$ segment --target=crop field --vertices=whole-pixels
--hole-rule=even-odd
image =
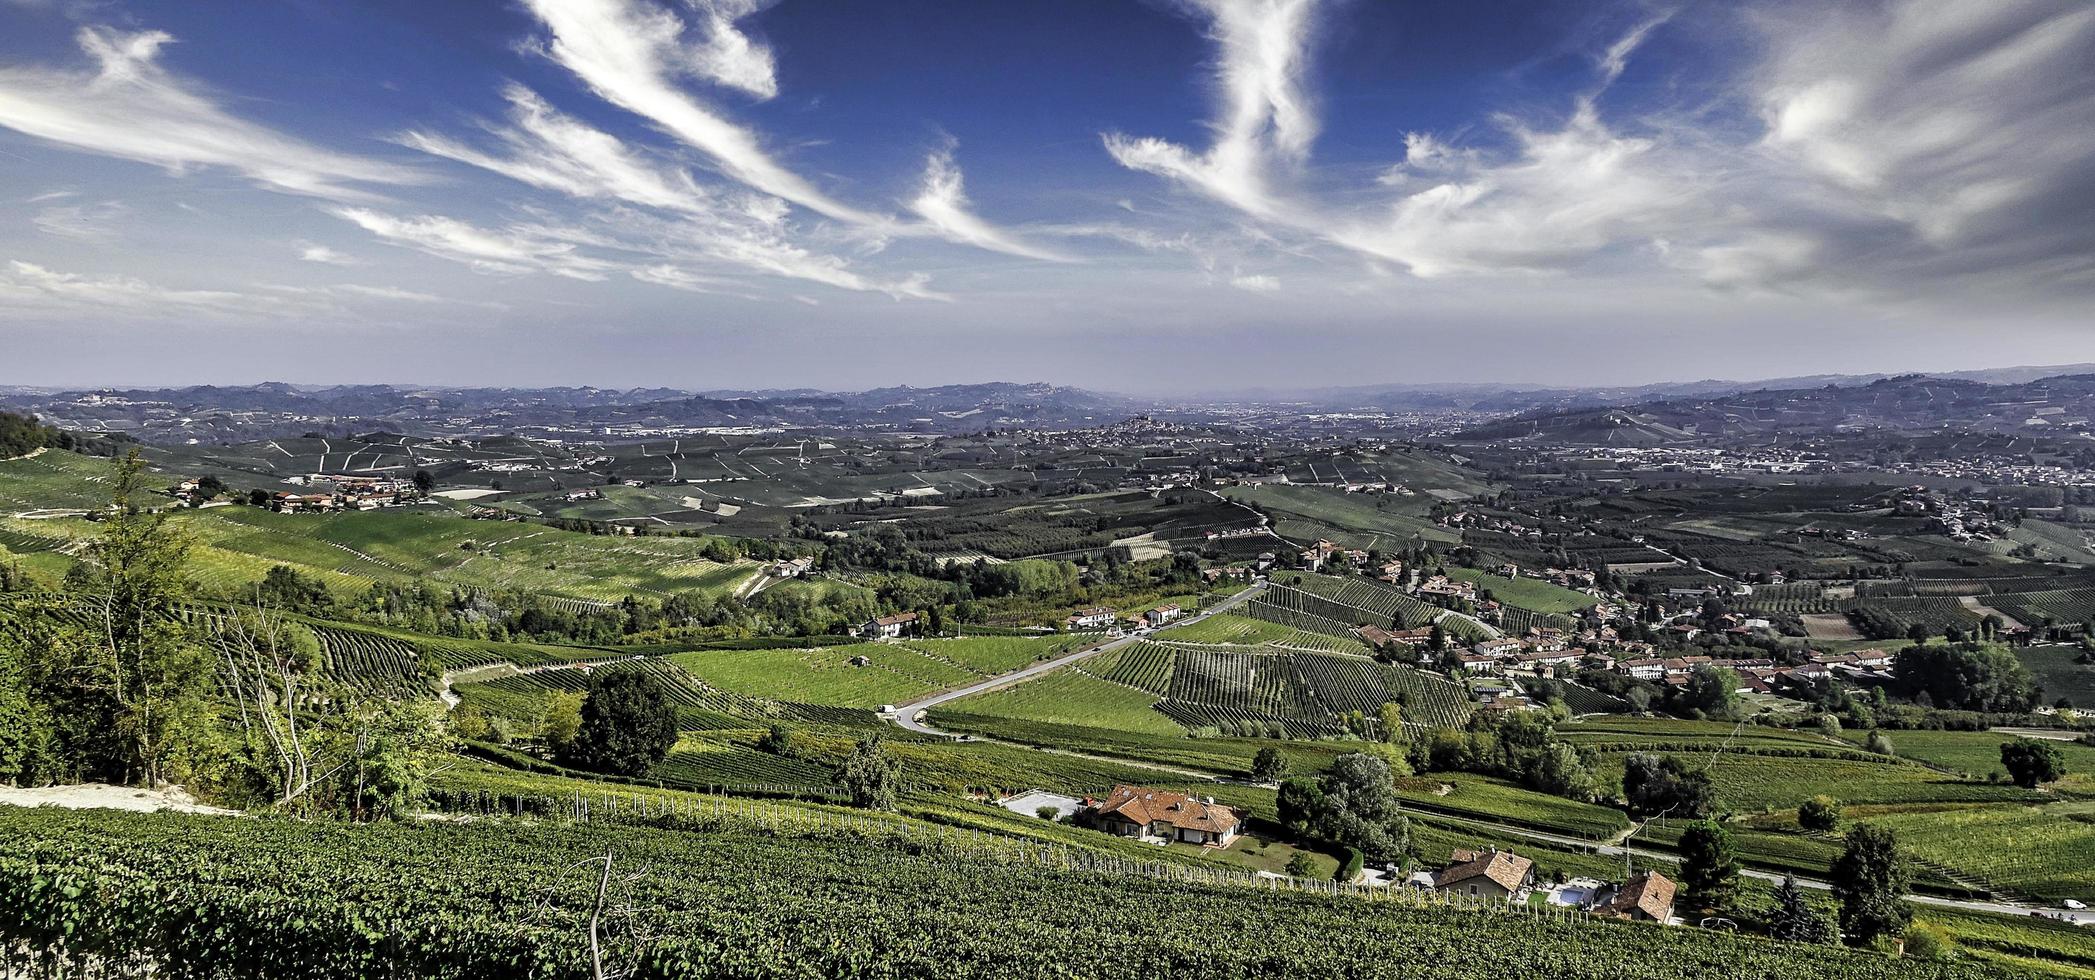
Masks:
[[[2095,588],[2075,588],[1992,594],[1985,597],[1984,603],[2028,626],[2035,627],[2050,624],[2083,624],[2095,620]]]
[[[1093,658],[1080,664],[1083,670],[1114,683],[1129,686],[1162,697],[1169,691],[1179,648],[1158,643],[1142,643]]]
[[[834,764],[819,760],[811,761],[774,755],[713,735],[687,736],[679,741],[666,758],[649,771],[648,776],[666,784],[693,787],[751,785],[797,786],[829,789],[834,787]]]
[[[1984,778],[1996,773],[2005,774],[2000,758],[2000,746],[2014,740],[2014,736],[2000,733],[1912,730],[1886,733],[1899,757],[1963,773],[1976,778]],[[2049,742],[2065,756],[2068,773],[2095,774],[2095,748],[2068,742]],[[1844,736],[1859,745],[1866,740],[1866,732],[1847,732]]]
[[[10,514],[54,510],[99,510],[109,504],[108,479],[114,465],[112,461],[59,450],[47,450],[38,455],[0,461],[0,513]]]
[[[1408,805],[1431,811],[1451,812],[1593,840],[1606,840],[1630,828],[1628,819],[1620,810],[1579,802],[1530,790],[1500,779],[1465,773],[1437,773],[1404,779],[1400,784],[1400,793]]]
[[[1288,630],[1319,634],[1342,639],[1356,636],[1356,624],[1291,607],[1298,604],[1289,596],[1273,598],[1276,591],[1287,591],[1269,589],[1265,594],[1238,607],[1244,616],[1270,623]]]
[[[947,662],[958,668],[985,676],[1006,673],[1071,650],[1091,641],[1082,638],[972,637],[968,638],[907,640],[900,643],[902,647],[930,658]]]
[[[324,657],[323,672],[329,681],[347,686],[367,695],[390,699],[411,699],[431,696],[435,678],[419,651],[410,644],[386,635],[365,631],[315,626],[313,632],[320,642]]]
[[[1300,648],[1337,653],[1366,653],[1365,645],[1357,640],[1322,632],[1313,632],[1234,613],[1213,615],[1191,626],[1169,628],[1156,634],[1158,639],[1185,643],[1235,645],[1269,645]]]
[[[2044,806],[2000,805],[1918,810],[1867,815],[1867,822],[1895,830],[1901,845],[1922,858],[1993,886],[2052,900],[2071,898],[2095,902],[2095,803],[2056,803]]]
[[[1075,667],[1067,667],[1019,684],[953,702],[950,710],[980,716],[1069,725],[1087,726],[1159,735],[1182,735],[1185,727],[1151,708],[1159,699],[1151,693],[1103,680]]]
[[[752,697],[856,708],[875,708],[884,704],[896,704],[976,680],[992,672],[967,662],[975,656],[953,657],[939,643],[983,643],[981,650],[997,650],[997,654],[982,654],[983,665],[996,666],[1015,654],[1009,637],[980,640],[934,641],[926,645],[867,643],[810,649],[706,650],[675,654],[668,658],[711,686]],[[859,667],[851,663],[858,657],[869,661]]]
[[[1288,527],[1279,528],[1282,534],[1309,540],[1337,535],[1348,539],[1345,543],[1359,548],[1392,551],[1420,542],[1455,543],[1460,536],[1426,518],[1435,499],[1424,496],[1346,493],[1338,488],[1271,484],[1228,488],[1222,492],[1231,499],[1253,504],[1275,517],[1278,523],[1308,525],[1293,535]]]
[[[1451,568],[1448,573],[1451,578],[1476,583],[1480,596],[1487,590],[1498,602],[1539,613],[1575,613],[1595,605],[1599,600],[1592,596],[1539,580],[1527,578],[1511,579],[1473,569]]]
[[[1933,635],[1941,635],[1947,629],[1969,630],[1980,623],[1981,616],[1951,597],[1871,597],[1857,602],[1851,614],[1858,629],[1871,638],[1893,638],[1906,636],[1910,628],[1916,625],[1924,627]]]
[[[2084,564],[2095,564],[2095,551],[2091,551],[2087,534],[2078,527],[2034,518],[2026,518],[2009,534],[2012,540],[2031,545],[2047,558]]]

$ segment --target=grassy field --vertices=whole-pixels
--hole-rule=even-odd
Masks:
[[[2001,802],[2033,799],[2035,794],[2012,786],[1957,779],[1917,765],[1892,761],[1880,763],[1849,760],[1725,754],[1707,764],[1721,804],[1736,810],[1789,809],[1816,795],[1826,795],[1854,804],[1892,804],[1938,802]],[[1621,755],[1606,757],[1619,767]],[[1691,763],[1701,761],[1696,756],[1686,755]]]
[[[1365,654],[1366,648],[1359,642],[1326,634],[1314,633],[1229,612],[1209,617],[1196,624],[1164,630],[1157,634],[1158,639],[1198,644],[1247,645],[1272,644],[1338,653]]]
[[[1499,779],[1466,773],[1433,773],[1404,780],[1401,794],[1408,804],[1428,810],[1448,812],[1596,840],[1606,840],[1628,829],[1630,823],[1621,811],[1536,792]]]
[[[1480,591],[1488,590],[1501,603],[1541,613],[1573,613],[1595,605],[1598,601],[1595,597],[1539,580],[1527,578],[1511,579],[1473,569],[1454,568],[1447,572],[1452,579],[1475,582]]]
[[[672,655],[669,659],[712,687],[748,696],[856,708],[876,708],[884,704],[894,704],[978,679],[983,673],[895,644],[868,643],[812,649],[733,650],[698,651]],[[869,663],[856,667],[852,661],[863,656]]]

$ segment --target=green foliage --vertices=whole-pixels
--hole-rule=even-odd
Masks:
[[[1265,746],[1260,749],[1254,758],[1250,771],[1252,781],[1262,783],[1278,782],[1286,777],[1288,770],[1287,760],[1277,747]]]
[[[2008,713],[2028,711],[2036,705],[2038,691],[2030,672],[2007,647],[1995,643],[1924,644],[1902,650],[1894,660],[1893,673],[1900,686],[1917,698],[1925,697],[1932,706],[1947,709]]]
[[[1694,717],[1726,719],[1736,716],[1740,699],[1736,692],[1740,682],[1738,673],[1728,668],[1705,664],[1696,667],[1690,672],[1688,682],[1680,689],[1673,702],[1675,711]]]
[[[1385,759],[1366,753],[1352,753],[1340,756],[1325,773],[1289,779],[1282,784],[1277,802],[1277,818],[1297,836],[1357,849],[1379,860],[1400,857],[1409,845],[1409,820],[1404,816],[1391,767]]]
[[[1316,865],[1312,858],[1306,853],[1298,851],[1290,857],[1285,869],[1285,873],[1292,877],[1305,878],[1315,875],[1316,871]]]
[[[613,931],[608,966],[663,980],[734,976],[1009,978],[1077,972],[1097,980],[1147,980],[1162,971],[1293,980],[1417,977],[1465,980],[1541,975],[1639,980],[1735,980],[1742,977],[1809,977],[1818,980],[1977,980],[2003,974],[1976,966],[1923,964],[1832,948],[1778,945],[1747,936],[1432,907],[1048,867],[950,852],[932,836],[843,828],[782,832],[711,821],[685,830],[482,820],[460,823],[355,825],[98,812],[0,809],[0,949],[35,949],[51,972],[86,975],[118,962],[155,976],[209,976],[235,980],[340,980],[369,977],[555,978],[591,976],[587,927],[600,879],[584,862],[615,853],[613,904],[633,909],[632,931]],[[1158,928],[1159,908],[1214,928]]]
[[[1822,832],[1832,831],[1838,827],[1843,815],[1843,807],[1839,800],[1825,795],[1817,795],[1801,804],[1798,809],[1798,824],[1806,830]]]
[[[338,777],[349,815],[360,821],[399,820],[411,815],[425,795],[427,779],[445,745],[437,719],[438,705],[427,703],[394,703],[363,710],[352,721],[354,747],[352,759]]]
[[[888,811],[894,809],[902,772],[900,763],[886,750],[881,734],[872,734],[857,741],[850,755],[838,770],[835,778],[845,787],[854,806],[864,809]]]
[[[1906,928],[1903,935],[1903,949],[1905,957],[1930,962],[1944,961],[1951,958],[1954,945],[1948,934],[1940,927],[1922,923],[1915,923]]]
[[[1622,785],[1625,798],[1634,813],[1645,816],[1667,815],[1672,817],[1699,818],[1708,816],[1714,807],[1714,793],[1709,775],[1703,771],[1690,769],[1678,757],[1636,753],[1626,758]]]
[[[576,768],[637,777],[662,760],[677,740],[677,715],[661,682],[643,671],[606,671],[592,673],[581,707],[579,731],[560,754],[563,762]]]
[[[581,692],[555,690],[547,692],[539,715],[539,728],[547,746],[557,755],[564,755],[579,734],[582,726],[582,709],[586,699]]]
[[[2000,748],[2001,763],[2017,785],[2026,788],[2034,788],[2040,784],[2056,781],[2064,776],[2067,772],[2064,752],[2050,741],[2025,738],[2019,738],[2002,744]]]
[[[1839,919],[1842,931],[1852,942],[1867,943],[1879,937],[1900,933],[1911,920],[1911,910],[1903,900],[1908,888],[1908,872],[1892,831],[1865,824],[1850,828],[1843,853],[1831,869],[1830,877],[1833,893],[1840,903]]]
[[[1827,911],[1812,903],[1794,875],[1787,876],[1775,892],[1775,908],[1769,916],[1768,929],[1773,938],[1794,942],[1817,944],[1832,943],[1837,937],[1836,928]]]
[[[1689,827],[1680,837],[1681,876],[1685,900],[1694,907],[1722,912],[1730,910],[1737,897],[1740,868],[1736,845],[1729,830],[1715,821],[1703,820]]]

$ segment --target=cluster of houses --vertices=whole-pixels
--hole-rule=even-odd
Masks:
[[[1207,797],[1118,783],[1105,794],[1077,801],[1070,816],[1078,825],[1125,838],[1157,844],[1181,843],[1218,848],[1230,847],[1243,832],[1243,817],[1234,809]],[[1511,851],[1492,849],[1454,851],[1445,867],[1418,871],[1401,881],[1403,886],[1432,891],[1471,902],[1526,903],[1539,888],[1533,860]],[[1676,883],[1656,871],[1643,871],[1618,885],[1580,878],[1547,889],[1550,903],[1584,908],[1596,915],[1661,923],[1673,920]],[[1369,883],[1387,885],[1399,884],[1391,875],[1377,871],[1364,876]]]
[[[1110,629],[1117,626],[1130,629],[1159,627],[1178,620],[1185,614],[1183,608],[1177,604],[1164,604],[1140,613],[1131,613],[1123,618],[1107,607],[1092,607],[1079,610],[1065,618],[1064,627],[1070,631],[1088,631]]]

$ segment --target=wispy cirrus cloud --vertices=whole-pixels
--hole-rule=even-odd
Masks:
[[[687,37],[687,24],[673,12],[642,0],[524,0],[527,7],[549,30],[545,52],[604,100],[651,121],[687,145],[708,155],[724,173],[756,190],[785,199],[837,220],[874,226],[891,220],[837,200],[771,156],[755,132],[734,122],[681,86],[680,81],[693,76],[718,81],[731,77],[733,87],[762,94],[776,89],[767,69],[760,77],[750,54],[730,51],[733,69],[719,67],[723,49],[717,32],[695,43]],[[702,3],[708,24],[716,23],[728,11],[750,8],[748,4],[730,5]]]
[[[520,85],[505,91],[511,106],[510,124],[486,126],[501,149],[484,149],[441,135],[415,130],[400,137],[404,144],[582,201],[643,207],[662,214],[638,218],[630,211],[620,212],[605,233],[605,243],[620,251],[642,255],[644,264],[630,271],[638,281],[687,289],[749,271],[817,282],[839,288],[922,298],[931,296],[918,279],[881,280],[853,271],[845,260],[795,244],[796,233],[784,199],[739,188],[720,190],[704,187],[684,171],[659,162],[624,141],[557,110]],[[686,268],[695,263],[715,268],[702,276]]]
[[[1501,141],[1460,145],[1428,131],[1407,133],[1404,157],[1376,181],[1383,190],[1308,196],[1292,181],[1316,129],[1301,69],[1325,8],[1312,0],[1199,0],[1217,50],[1215,145],[1200,155],[1163,141],[1108,135],[1105,147],[1117,162],[1193,189],[1284,237],[1335,245],[1426,277],[1562,273],[1603,261],[1689,273],[1723,288],[1826,286],[1890,290],[1979,276],[2084,285],[2095,280],[2095,226],[2078,217],[2095,205],[2095,94],[2084,69],[2095,57],[2095,8],[2025,0],[1983,4],[1920,0],[1840,7],[1798,3],[1742,13],[1760,33],[1762,56],[1727,78],[1728,102],[1744,119],[1702,105],[1648,107],[1627,123],[1609,119],[1600,101],[1668,16],[1645,18],[1592,55],[1592,81],[1558,122],[1505,112],[1492,118]]]
[[[132,276],[67,273],[22,260],[10,260],[0,271],[0,306],[49,312],[110,311],[154,315],[204,313],[235,316],[277,315],[298,310],[298,306],[278,297],[225,290],[192,289],[165,287]]]
[[[1215,89],[1220,115],[1211,124],[1215,142],[1202,153],[1161,139],[1109,133],[1103,136],[1106,149],[1120,165],[1173,179],[1256,216],[1275,217],[1286,205],[1275,199],[1269,172],[1275,167],[1302,164],[1319,129],[1305,80],[1320,0],[1187,0],[1186,6],[1208,19],[1211,37],[1218,49]]]
[[[0,69],[0,125],[66,147],[160,166],[177,172],[198,167],[226,168],[277,191],[340,200],[366,200],[374,196],[360,186],[416,184],[422,176],[407,167],[327,149],[226,112],[198,85],[166,70],[159,62],[160,50],[175,39],[159,31],[127,32],[102,26],[79,29],[76,42],[93,63],[91,71],[22,67]]]
[[[515,275],[539,272],[585,281],[604,281],[616,267],[614,263],[584,254],[579,247],[588,238],[571,230],[528,224],[515,224],[494,230],[442,215],[398,216],[366,208],[336,207],[331,213],[360,227],[387,242],[462,263],[484,272]]]
[[[954,160],[954,148],[950,142],[928,156],[921,192],[910,203],[911,209],[927,222],[936,233],[950,240],[984,249],[1028,258],[1061,262],[1076,261],[1072,256],[1027,242],[1014,234],[994,226],[970,211],[961,172]]]

